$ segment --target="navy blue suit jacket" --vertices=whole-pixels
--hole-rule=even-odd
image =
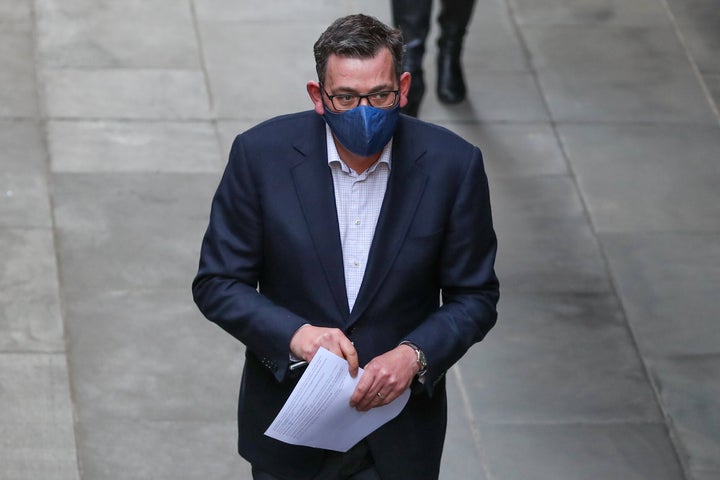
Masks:
[[[238,406],[239,452],[259,468],[289,478],[309,478],[316,471],[327,451],[288,445],[263,435],[298,380],[288,369],[290,338],[303,323],[340,328],[355,343],[361,366],[407,339],[419,346],[427,355],[428,367],[424,385],[415,385],[411,400],[399,416],[366,438],[383,480],[437,478],[446,425],[445,372],[494,326],[499,289],[494,270],[496,239],[492,223],[487,182],[480,150],[447,130],[402,115],[393,140],[391,173],[363,280],[353,311],[349,311],[345,287],[341,246],[331,173],[327,163],[325,122],[311,111],[274,118],[236,137],[225,172],[213,200],[209,225],[203,241],[199,270],[192,286],[195,300],[203,314],[246,345],[246,358]]]

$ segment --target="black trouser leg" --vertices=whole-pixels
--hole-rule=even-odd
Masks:
[[[440,36],[438,40],[438,57],[437,62],[438,72],[437,93],[440,100],[446,103],[457,103],[462,101],[466,94],[466,87],[463,76],[461,62],[461,55],[464,37],[471,18],[475,0],[442,0],[441,5],[441,11],[438,17],[438,22],[440,26]]]
[[[420,104],[425,91],[425,87],[422,63],[425,50],[425,44],[430,25],[432,0],[392,0],[392,12],[395,26],[403,32],[404,41],[406,49],[403,61],[403,70],[409,72],[412,77],[410,91],[408,95],[408,105],[402,109],[403,113],[417,117]]]
[[[379,474],[376,469],[368,447],[365,442],[360,442],[345,453],[333,452],[329,454],[320,470],[313,478],[313,480],[381,480]],[[252,470],[253,480],[282,480],[282,478],[261,470],[253,465]]]

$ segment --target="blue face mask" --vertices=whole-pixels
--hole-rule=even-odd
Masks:
[[[399,117],[400,107],[399,103],[391,109],[381,109],[369,106],[361,105],[353,109],[339,113],[333,112],[325,106],[323,117],[334,135],[341,144],[351,152],[362,157],[368,157],[381,151],[394,134]]]

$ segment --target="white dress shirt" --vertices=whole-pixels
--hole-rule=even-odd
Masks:
[[[390,173],[392,140],[384,147],[378,160],[369,168],[360,174],[352,170],[339,156],[330,128],[326,125],[328,164],[332,173],[337,213],[342,246],[345,281],[349,308],[352,310],[364,276],[370,248],[383,201]]]

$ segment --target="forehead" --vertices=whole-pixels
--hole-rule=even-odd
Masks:
[[[383,48],[374,57],[362,58],[343,57],[332,53],[328,59],[324,83],[329,88],[347,88],[360,91],[383,85],[392,85],[396,84],[394,66],[392,56],[388,48]]]

